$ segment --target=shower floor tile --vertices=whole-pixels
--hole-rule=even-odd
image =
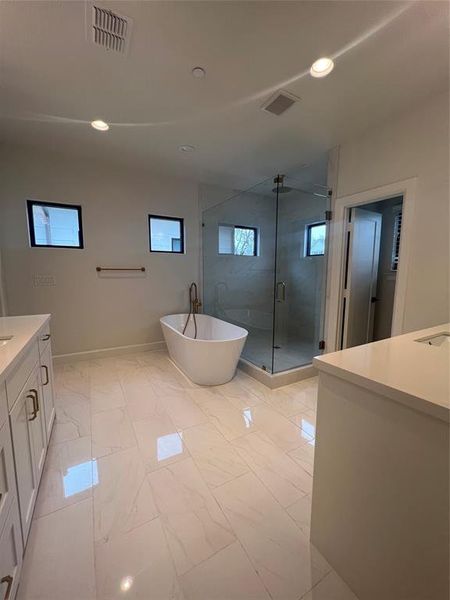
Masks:
[[[77,600],[109,599],[122,597],[161,600],[246,600],[293,599],[358,600],[309,542],[311,491],[313,466],[317,383],[315,378],[273,391],[239,371],[233,381],[223,386],[203,388],[191,383],[174,368],[165,351],[156,351],[55,366],[57,418],[43,482],[41,486],[25,559],[18,599]]]

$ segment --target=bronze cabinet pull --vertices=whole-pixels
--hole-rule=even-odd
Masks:
[[[8,600],[10,596],[10,594],[12,587],[13,581],[13,577],[9,575],[7,575],[0,580],[0,584],[2,584],[7,583],[7,587],[5,595],[3,600]]]
[[[42,367],[45,371],[46,376],[46,380],[43,384],[44,386],[49,384],[49,371],[47,366],[45,365],[41,365]]]
[[[34,394],[27,394],[26,398],[28,398],[32,399],[33,403],[33,412],[31,416],[31,417],[28,418],[28,421],[32,421],[36,419],[37,417],[37,413]]]
[[[30,389],[31,393],[35,396],[36,406],[36,413],[39,412],[40,408],[39,401],[38,391],[35,389]]]
[[[33,412],[30,418],[28,418],[28,421],[32,421],[36,419],[37,418],[37,414],[39,411],[39,403],[38,394],[36,389],[29,389],[30,393],[25,397],[32,399],[33,403]]]
[[[52,334],[46,334],[41,337],[41,341],[46,341],[50,339],[51,335]]]

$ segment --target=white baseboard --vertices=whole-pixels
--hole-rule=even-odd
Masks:
[[[88,360],[135,353],[147,351],[155,351],[167,349],[164,341],[159,341],[157,342],[153,342],[141,344],[123,346],[100,349],[78,352],[66,354],[54,355],[53,360],[55,364],[60,364],[82,360]]]
[[[239,361],[239,368],[247,374],[254,378],[268,387],[274,389],[300,381],[317,375],[317,370],[311,365],[304,366],[278,373],[272,374],[254,365],[246,360],[241,358]]]

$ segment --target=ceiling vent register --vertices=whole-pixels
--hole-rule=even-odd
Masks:
[[[93,5],[92,8],[92,39],[94,43],[108,50],[123,54],[127,54],[131,32],[132,20],[127,17],[118,14],[110,10]]]
[[[268,101],[262,105],[261,109],[266,112],[270,113],[277,116],[281,116],[285,112],[294,104],[300,100],[300,98],[291,93],[284,90],[278,90],[274,95],[270,97]]]

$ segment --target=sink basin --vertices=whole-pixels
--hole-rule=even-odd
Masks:
[[[416,340],[415,341],[428,345],[437,346],[441,346],[446,345],[450,343],[450,332],[441,332],[431,336],[427,336],[427,337]]]
[[[0,336],[0,347],[1,347],[7,344],[13,337],[14,336]]]

